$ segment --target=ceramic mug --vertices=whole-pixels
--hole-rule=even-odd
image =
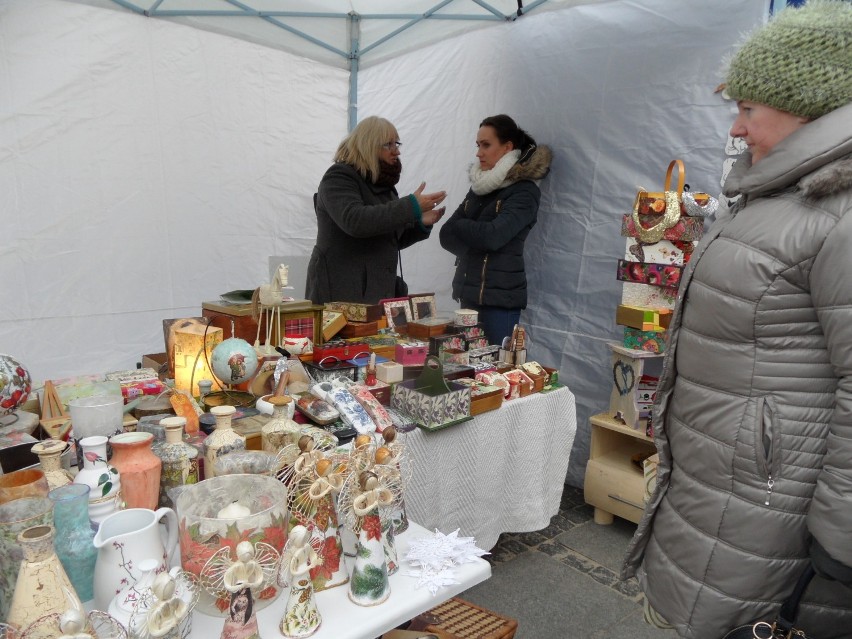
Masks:
[[[281,340],[281,346],[288,351],[291,355],[297,355],[312,352],[313,343],[308,337],[285,337]]]

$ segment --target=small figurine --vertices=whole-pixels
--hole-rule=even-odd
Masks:
[[[314,591],[310,574],[311,570],[322,561],[313,545],[314,541],[310,531],[299,524],[291,530],[282,557],[279,570],[279,585],[283,587],[288,583],[290,588],[285,610],[279,626],[280,632],[287,638],[299,638],[311,636],[320,626],[322,619],[315,602]]]
[[[23,629],[16,630],[12,627],[0,623],[0,631],[4,625],[7,633],[0,635],[7,639],[41,639],[47,637],[54,637],[60,639],[127,639],[127,633],[125,629],[115,618],[104,612],[95,610],[88,613],[78,609],[69,609],[61,614],[57,613],[52,613],[39,618]]]
[[[198,600],[199,588],[194,575],[174,567],[170,572],[162,572],[155,577],[149,589],[145,590],[136,605],[128,625],[132,639],[187,639],[191,629],[191,614]]]
[[[255,595],[275,581],[279,554],[273,547],[263,542],[252,543],[244,540],[236,546],[235,557],[232,556],[231,548],[226,546],[215,552],[201,570],[201,585],[214,597],[230,597],[229,608],[220,639],[260,639],[254,603]]]
[[[368,470],[358,473],[353,473],[348,477],[338,503],[339,510],[347,526],[357,537],[355,562],[349,585],[348,597],[355,603],[364,606],[376,605],[385,601],[390,595],[390,587],[388,579],[388,570],[383,543],[383,537],[380,510],[394,503],[394,493],[381,483],[377,474]]]

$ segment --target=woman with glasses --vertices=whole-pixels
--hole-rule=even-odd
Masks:
[[[536,141],[507,115],[495,115],[481,121],[476,140],[478,161],[471,165],[469,172],[471,188],[456,211],[440,230],[441,246],[457,256],[452,296],[464,307],[477,310],[490,344],[500,344],[512,331],[527,303],[524,251],[525,239],[537,220],[540,192],[537,182],[548,174],[552,154],[548,147],[536,145]]]
[[[429,237],[432,227],[443,216],[444,208],[437,208],[446,196],[446,192],[424,193],[425,181],[414,193],[400,198],[395,187],[400,177],[401,171],[399,135],[393,124],[383,118],[372,116],[363,119],[338,147],[333,164],[323,176],[314,199],[317,222],[317,238],[308,266],[306,296],[317,304],[333,301],[373,303],[405,293],[396,289],[396,276],[399,251]]]

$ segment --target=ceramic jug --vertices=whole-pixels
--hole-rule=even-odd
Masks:
[[[169,508],[161,508],[156,511],[135,508],[119,511],[110,515],[101,523],[93,542],[98,551],[94,577],[94,595],[95,609],[107,610],[110,602],[126,581],[136,582],[143,576],[139,567],[144,559],[156,559],[159,563],[158,571],[165,570],[169,565],[169,559],[177,544],[178,525],[175,512]],[[160,521],[165,518],[167,535],[165,545],[160,533]]]
[[[93,436],[85,438],[79,442],[82,449],[83,465],[78,471],[74,479],[74,483],[80,483],[89,486],[89,517],[97,526],[109,515],[120,509],[121,489],[121,481],[118,471],[107,462],[107,436]]]

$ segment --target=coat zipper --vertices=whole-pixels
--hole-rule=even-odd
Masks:
[[[479,304],[482,305],[483,301],[485,282],[486,268],[489,255],[486,255],[483,260],[481,272],[481,283],[479,295]]]
[[[769,507],[775,481],[773,477],[772,459],[774,444],[774,431],[772,423],[774,412],[772,405],[764,398],[760,398],[758,405],[760,427],[756,435],[757,440],[755,444],[759,451],[762,459],[762,467],[766,476],[766,494],[764,504]],[[764,438],[769,439],[769,448],[764,444]],[[768,408],[769,415],[766,414]]]

